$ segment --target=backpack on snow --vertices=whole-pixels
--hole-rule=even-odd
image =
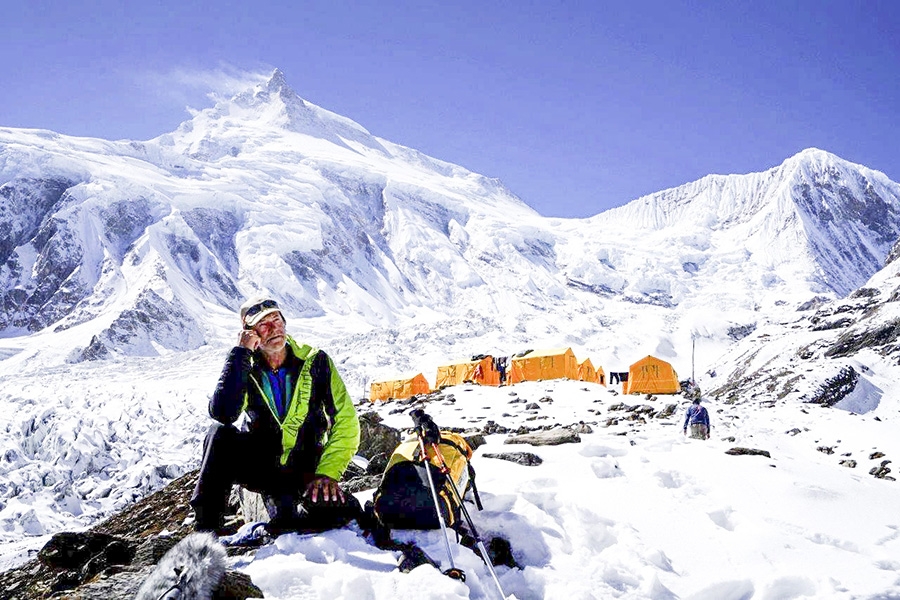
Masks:
[[[441,430],[438,448],[450,473],[445,474],[440,471],[440,461],[432,448],[426,445],[427,462],[422,460],[419,438],[415,436],[404,441],[394,450],[373,498],[375,516],[383,525],[393,529],[436,529],[440,527],[426,471],[426,465],[431,472],[445,524],[450,527],[458,525],[461,513],[461,505],[451,487],[452,480],[461,499],[465,497],[468,490],[472,488],[477,507],[481,510],[482,506],[474,483],[475,473],[471,465],[472,449],[460,434]]]

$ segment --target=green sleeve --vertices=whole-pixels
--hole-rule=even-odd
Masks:
[[[336,411],[330,434],[327,440],[316,471],[316,475],[324,475],[336,480],[340,479],[359,446],[360,438],[360,426],[358,417],[351,398],[333,362],[329,355],[328,360],[329,364],[331,392]]]

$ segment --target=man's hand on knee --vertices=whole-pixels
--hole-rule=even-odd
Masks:
[[[338,503],[343,504],[345,501],[344,495],[337,481],[327,476],[321,475],[311,481],[305,490],[304,495],[309,498],[312,503],[324,502],[325,503]]]

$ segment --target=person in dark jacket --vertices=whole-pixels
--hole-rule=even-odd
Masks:
[[[708,410],[700,405],[701,400],[699,398],[694,400],[692,404],[687,410],[682,434],[686,435],[689,426],[691,430],[691,438],[700,439],[709,439],[710,435],[710,424]]]
[[[359,503],[352,495],[343,493],[338,483],[359,445],[360,425],[351,399],[331,359],[325,352],[297,342],[285,333],[285,319],[276,301],[267,297],[256,297],[245,302],[240,309],[242,328],[237,344],[229,353],[209,406],[209,413],[215,421],[206,436],[199,478],[190,502],[195,514],[195,530],[214,531],[221,527],[232,485],[236,483],[250,490],[259,492],[276,507],[275,515],[267,528],[273,533],[288,530],[318,531],[343,526],[360,512]],[[244,415],[243,427],[239,429],[234,425]]]

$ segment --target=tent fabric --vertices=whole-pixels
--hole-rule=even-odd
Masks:
[[[431,389],[429,383],[421,372],[411,377],[394,380],[374,382],[371,384],[370,395],[370,401],[385,401],[391,399],[399,400],[412,397],[413,395],[430,393]]]
[[[521,356],[514,356],[511,361],[508,377],[508,383],[512,384],[524,381],[534,381],[565,378],[578,380],[578,363],[571,348],[555,348],[553,349],[531,351]]]
[[[681,391],[676,372],[670,363],[649,355],[630,366],[627,380],[623,385],[623,394],[675,394]]]
[[[483,385],[500,386],[500,375],[494,366],[493,356],[487,356],[479,360],[459,362],[438,367],[435,382],[435,389],[471,382]]]
[[[589,358],[578,364],[578,380],[587,382],[598,383],[605,385],[605,376],[602,368],[595,368]]]

